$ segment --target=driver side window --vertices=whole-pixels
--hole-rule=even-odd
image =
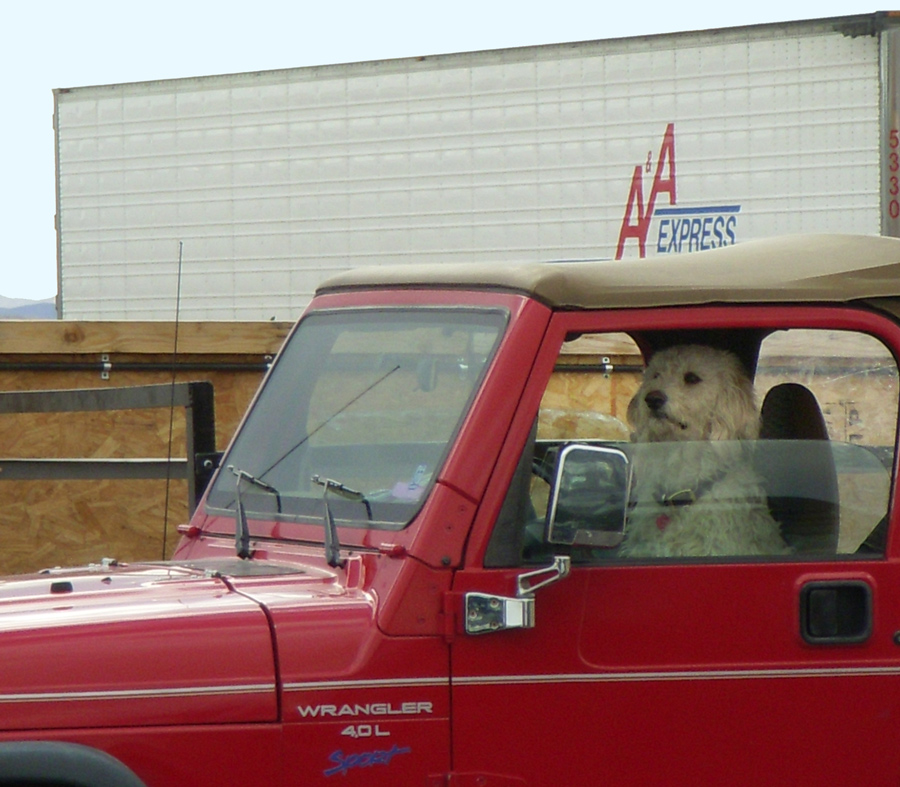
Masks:
[[[542,563],[552,554],[570,554],[576,563],[674,558],[732,559],[758,557],[814,559],[884,554],[897,419],[898,377],[896,360],[880,340],[858,332],[805,330],[766,331],[750,368],[721,347],[710,350],[691,337],[693,350],[657,350],[647,381],[643,358],[634,339],[624,334],[583,334],[565,343],[543,397],[533,433],[523,457],[486,558],[486,564]],[[627,474],[609,452],[576,452],[560,476],[558,462],[565,447],[574,444],[617,450],[627,456]],[[741,385],[749,414],[743,422],[730,398],[713,389]],[[608,479],[628,477],[619,490],[610,490]],[[731,364],[738,383],[721,370]],[[618,541],[608,535],[617,525],[622,531]]]

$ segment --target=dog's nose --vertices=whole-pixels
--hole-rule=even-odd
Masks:
[[[661,390],[652,390],[645,395],[644,400],[648,407],[653,412],[657,412],[667,403],[667,397]]]

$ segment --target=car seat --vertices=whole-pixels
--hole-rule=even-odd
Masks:
[[[771,514],[779,522],[784,540],[799,553],[836,553],[839,533],[839,498],[836,468],[824,418],[814,395],[807,387],[796,383],[782,383],[773,387],[765,396],[761,410],[761,427],[757,466],[765,481]]]

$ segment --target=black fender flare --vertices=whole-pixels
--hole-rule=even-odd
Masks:
[[[142,781],[125,765],[107,753],[87,746],[65,742],[41,741],[0,741],[0,787],[16,785],[66,787],[146,787]]]

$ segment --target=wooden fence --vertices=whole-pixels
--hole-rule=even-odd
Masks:
[[[7,480],[0,484],[0,574],[23,572],[53,566],[79,565],[110,557],[120,560],[159,559],[169,555],[177,542],[176,527],[188,518],[189,482],[184,476],[167,483],[166,478],[35,478],[20,481],[24,459],[118,460],[167,459],[172,431],[171,456],[184,459],[187,452],[185,407],[167,407],[169,400],[163,395],[161,407],[60,412],[0,413],[0,481],[6,460]],[[0,392],[117,388],[202,381],[212,382],[215,400],[216,448],[225,448],[269,365],[291,326],[287,323],[181,323],[176,331],[174,323],[128,322],[0,321]]]

